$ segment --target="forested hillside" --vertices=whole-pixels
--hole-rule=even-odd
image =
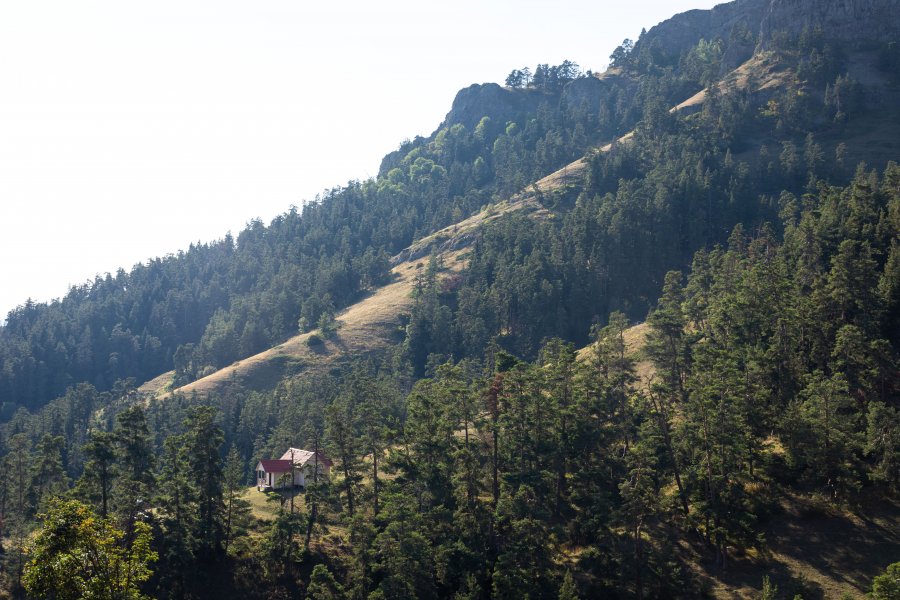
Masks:
[[[836,8],[818,1],[740,0],[713,9],[682,14],[615,48],[606,73],[585,72],[573,62],[513,69],[503,84],[474,85],[459,92],[445,120],[430,136],[406,141],[384,158],[377,178],[340,186],[266,224],[254,220],[240,233],[92,281],[47,304],[28,302],[10,313],[0,332],[0,556],[3,593],[14,597],[317,598],[840,597],[889,592],[893,575],[877,576],[900,557],[900,166],[900,62],[893,0],[853,0]],[[402,262],[416,280],[378,349],[249,389],[235,378],[207,393],[144,397],[135,386],[172,369],[176,388],[304,332],[310,353],[338,344],[335,317],[396,278],[391,266]],[[248,489],[258,460],[279,456],[288,447],[320,450],[334,462],[333,472],[294,496]],[[451,267],[428,234],[464,232]],[[647,338],[636,348],[625,345],[630,326],[642,322]],[[526,198],[534,210],[510,210],[502,201]],[[565,176],[534,184],[559,168]]]

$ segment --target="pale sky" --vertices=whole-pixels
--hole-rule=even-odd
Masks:
[[[381,157],[407,138],[430,134],[444,118],[458,89],[474,83],[501,82],[511,69],[572,59],[586,69],[603,70],[613,49],[626,37],[636,38],[641,30],[684,10],[711,7],[719,2],[704,0],[606,2],[573,0],[538,1],[417,1],[191,0],[126,1],[122,0],[3,0],[0,4],[0,317],[30,297],[40,302],[64,295],[70,285],[188,247],[191,242],[216,240],[258,217],[266,221],[328,188],[376,175]]]

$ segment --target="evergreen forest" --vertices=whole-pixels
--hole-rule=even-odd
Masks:
[[[613,50],[606,72],[585,71],[572,61],[512,69],[505,82],[461,89],[444,122],[431,135],[404,141],[383,159],[377,177],[338,186],[266,223],[254,219],[240,232],[92,280],[47,303],[24,302],[0,326],[0,598],[233,598],[388,599],[763,598],[900,597],[900,73],[900,50],[888,25],[848,27],[814,19],[821,0],[802,0],[809,22],[778,21],[779,1],[738,0],[714,9],[677,16]],[[294,446],[327,456],[332,470],[296,492],[258,491],[255,466]],[[346,312],[399,281],[401,265],[416,275],[389,322],[365,323],[385,341],[353,345],[341,338]],[[296,339],[312,358],[241,379],[238,363]],[[860,0],[877,14],[891,0]],[[216,387],[191,387],[228,370]]]

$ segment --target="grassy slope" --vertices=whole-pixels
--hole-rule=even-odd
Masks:
[[[852,509],[826,508],[799,497],[785,496],[779,500],[779,511],[758,524],[766,538],[765,551],[734,557],[727,570],[719,571],[708,565],[702,548],[686,545],[682,548],[694,572],[714,598],[757,598],[764,574],[770,576],[783,595],[804,591],[804,598],[864,597],[872,578],[888,564],[900,559],[900,512],[894,504],[876,503]],[[234,379],[252,387],[270,387],[283,377],[329,366],[345,356],[372,351],[393,344],[398,315],[409,308],[416,275],[421,272],[432,248],[443,258],[447,274],[458,272],[466,267],[465,250],[484,223],[515,211],[528,210],[542,219],[548,214],[537,201],[537,197],[579,183],[589,165],[581,158],[530,186],[518,195],[418,241],[394,258],[393,281],[351,306],[338,316],[341,326],[336,337],[314,351],[305,343],[314,332],[294,337],[269,350],[238,362],[177,391],[203,393],[227,384]],[[829,132],[818,140],[827,148],[843,140],[848,146],[848,163],[854,163],[865,154],[871,160],[895,158],[900,134],[900,121],[892,114],[871,114],[853,120],[843,131]],[[778,87],[793,76],[780,70],[764,55],[739,67],[720,87],[744,87],[753,81],[757,90]],[[628,351],[635,359],[640,388],[647,385],[654,372],[641,353],[648,327],[640,323],[625,332]],[[256,518],[270,521],[278,507],[253,488],[246,492]],[[165,395],[173,373],[166,373],[142,386],[142,390],[152,395]],[[671,110],[699,109],[707,95],[703,90]],[[579,360],[589,359],[591,347],[580,350]],[[745,153],[748,159],[758,145],[754,142]],[[616,142],[627,143],[633,134],[625,134]],[[612,143],[597,149],[608,152]]]
[[[282,377],[300,374],[310,369],[327,368],[343,357],[363,354],[387,346],[391,341],[401,313],[409,309],[416,276],[425,270],[424,260],[402,262],[392,269],[393,280],[348,308],[337,316],[339,327],[335,335],[322,344],[310,346],[308,342],[313,335],[322,335],[316,330],[295,336],[272,348],[233,364],[174,391],[180,393],[206,393],[226,385],[235,380],[248,387],[263,389],[273,387]],[[460,272],[466,262],[461,251],[442,254],[446,273]],[[168,376],[171,382],[172,372]]]
[[[509,200],[492,205],[460,222],[418,240],[393,259],[393,281],[346,309],[338,318],[342,326],[335,338],[314,350],[305,343],[316,331],[296,336],[275,347],[237,362],[175,391],[204,393],[226,384],[233,378],[249,387],[270,388],[282,377],[332,365],[334,361],[351,354],[365,353],[385,347],[394,341],[398,315],[408,309],[415,277],[425,257],[434,248],[452,273],[466,268],[462,251],[471,244],[485,223],[516,211],[529,210],[539,218],[547,218],[549,213],[540,206],[539,198],[547,194],[564,191],[581,182],[589,164],[587,157],[577,160],[536,182]],[[833,152],[839,142],[847,144],[846,164],[853,165],[866,157],[873,166],[881,167],[900,153],[900,114],[893,110],[886,109],[856,117],[842,128],[831,128],[818,138],[825,152]],[[768,52],[755,56],[726,76],[718,86],[723,94],[732,89],[771,90],[796,81],[795,75],[781,65]],[[849,56],[848,70],[853,77],[865,85],[896,92],[897,84],[888,81],[872,67],[876,58],[864,52]],[[143,384],[139,389],[153,398],[170,394],[173,373],[169,372]],[[744,150],[735,155],[736,159],[754,160],[762,143],[778,148],[779,140],[762,137],[744,141]],[[671,111],[698,110],[706,99],[707,91],[702,90],[672,108]],[[606,153],[617,143],[628,143],[633,137],[633,131],[595,150]],[[652,375],[647,362],[637,364],[642,382]],[[615,68],[599,78],[621,75]]]
[[[864,506],[839,508],[817,503],[809,499],[790,495],[781,499],[778,513],[759,523],[766,542],[763,551],[735,557],[725,571],[713,568],[695,547],[688,550],[693,558],[695,573],[714,597],[726,599],[739,598],[758,598],[764,576],[769,576],[784,597],[790,598],[799,592],[805,600],[840,598],[863,598],[870,589],[872,579],[892,563],[900,560],[900,508],[886,501],[873,501]]]
[[[701,544],[683,543],[680,549],[692,572],[712,597],[724,599],[754,599],[759,597],[763,577],[768,575],[784,597],[790,598],[801,592],[804,600],[840,598],[845,594],[852,598],[862,598],[869,589],[872,578],[882,572],[887,565],[900,560],[900,507],[890,502],[874,500],[863,505],[850,507],[837,507],[825,502],[772,490],[760,490],[756,493],[776,496],[776,511],[758,523],[765,540],[762,550],[733,557],[727,569],[721,570],[709,564],[709,556]],[[644,322],[628,329],[624,334],[627,352],[636,361],[637,389],[645,388],[653,376],[653,366],[641,353],[650,327]],[[578,352],[579,361],[590,360],[594,346],[587,346]],[[768,451],[777,454],[784,451],[778,444],[770,444]]]

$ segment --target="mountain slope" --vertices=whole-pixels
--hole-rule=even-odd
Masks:
[[[463,271],[466,265],[459,252],[471,246],[485,226],[498,219],[523,210],[537,217],[545,217],[550,214],[541,204],[548,204],[545,197],[580,191],[591,168],[591,157],[609,152],[633,140],[636,132],[630,131],[611,142],[589,151],[587,155],[542,178],[505,202],[490,206],[485,210],[418,240],[392,258],[391,282],[348,308],[336,318],[342,325],[335,340],[326,342],[316,350],[310,349],[306,342],[318,332],[313,331],[300,335],[176,389],[180,392],[208,392],[234,381],[253,387],[270,387],[283,376],[300,374],[311,368],[324,368],[337,360],[387,347],[397,342],[397,326],[401,315],[407,312],[412,304],[410,297],[417,270],[412,263],[425,259],[432,250],[457,274]],[[799,85],[796,72],[770,51],[760,51],[725,75],[715,84],[717,96],[750,95],[758,106]],[[864,117],[841,129],[838,139],[850,148],[849,156],[860,156],[880,163],[897,154],[898,148],[891,126],[866,127]],[[473,119],[472,115],[478,112],[477,100],[484,92],[477,85],[461,92],[447,118],[448,123]],[[889,90],[890,82],[882,75],[872,73],[863,57],[857,53],[848,71],[862,78],[866,85]],[[670,113],[688,117],[701,110],[709,95],[709,90],[705,88],[669,108]],[[765,141],[761,139],[735,139],[734,146],[744,146],[743,155],[753,155]],[[151,381],[143,390],[156,393],[171,387],[171,373]],[[506,106],[507,98],[496,89],[487,87],[488,102]],[[650,374],[648,363],[641,363],[640,372],[645,376]],[[518,111],[523,102],[520,97],[509,105]],[[387,164],[397,161],[395,157],[385,159]],[[597,77],[602,80],[609,76],[602,74]]]
[[[759,597],[763,594],[810,598],[864,594],[874,576],[899,559],[896,502],[900,488],[900,184],[899,52],[878,22],[895,0],[741,0],[675,17],[614,51],[614,64],[604,75],[582,73],[570,62],[510,72],[506,85],[473,85],[460,92],[437,131],[405,142],[383,160],[378,178],[334,190],[316,203],[219,243],[100,281],[53,305],[23,307],[0,334],[0,399],[11,400],[0,429],[0,494],[6,565],[25,562],[20,549],[57,495],[108,513],[116,527],[147,520],[159,558],[146,595],[257,598],[327,594],[362,598]],[[321,449],[333,462],[330,477],[296,494],[271,493],[272,508],[242,524],[234,490],[245,491],[259,460],[282,455],[286,447]],[[175,371],[147,382],[143,398],[116,376],[157,376],[163,364]],[[39,408],[68,378],[81,383]],[[257,510],[270,494],[251,489]],[[231,545],[221,525],[236,524]]]

